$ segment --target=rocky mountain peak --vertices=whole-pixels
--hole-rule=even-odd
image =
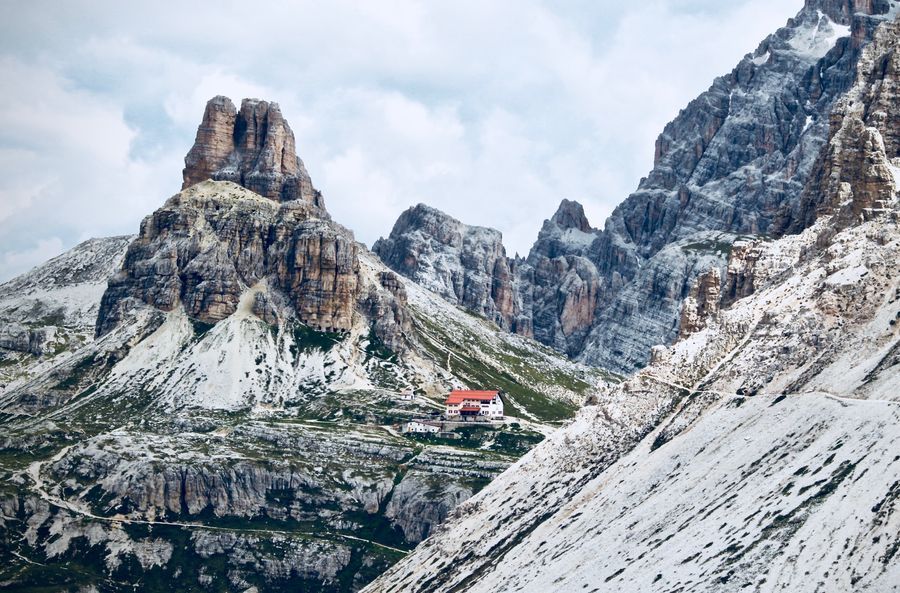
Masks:
[[[881,112],[891,112],[882,70],[894,68],[890,59],[860,64],[860,56],[879,30],[888,30],[888,20],[900,12],[900,2],[889,0],[808,0],[802,10],[690,104],[665,128],[657,140],[654,167],[598,230],[591,228],[579,203],[564,200],[552,218],[545,221],[526,260],[510,262],[518,328],[529,326],[529,335],[579,360],[621,372],[631,372],[647,363],[653,345],[670,343],[678,337],[682,306],[698,278],[716,267],[721,283],[734,282],[724,294],[730,300],[753,290],[752,273],[725,274],[729,254],[738,238],[799,233],[830,207],[821,197],[838,194],[823,190],[820,182],[851,183],[854,211],[841,215],[852,222],[885,205],[894,165],[895,126],[878,126],[878,133],[849,129],[874,126]],[[877,108],[843,125],[839,99],[853,86],[859,66],[873,78],[872,92],[880,92]],[[431,277],[435,255],[424,256],[396,241],[386,263],[410,278]],[[835,159],[820,159],[835,126],[847,127],[847,141],[858,144],[858,151],[840,151]],[[455,276],[464,278],[469,268],[455,263]],[[867,173],[874,167],[878,179]]]
[[[563,199],[560,204],[558,209],[551,219],[552,223],[564,230],[575,229],[586,233],[592,230],[584,211],[583,206],[576,201],[572,201],[567,199]]]
[[[849,24],[854,14],[859,13],[870,15],[879,15],[889,13],[893,3],[889,0],[806,0],[803,11],[819,11],[834,21],[841,24]]]
[[[278,201],[302,200],[323,209],[322,196],[314,187],[302,161],[297,157],[294,136],[277,103],[256,99],[243,99],[239,111],[228,97],[216,96],[208,102],[193,146],[185,157],[182,190],[208,179],[234,182],[260,195]]]
[[[526,335],[531,335],[530,320],[521,317],[521,304],[517,298],[512,263],[506,255],[501,233],[496,229],[467,225],[441,211],[424,204],[419,204],[404,211],[397,220],[389,236],[378,240],[372,249],[389,267],[456,304],[461,305],[490,319],[505,329]]]

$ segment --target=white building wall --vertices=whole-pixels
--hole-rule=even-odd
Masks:
[[[421,423],[419,422],[408,422],[406,425],[406,432],[425,433],[436,433],[441,431],[439,427]]]
[[[504,405],[502,400],[499,396],[488,402],[484,402],[476,400],[466,400],[459,404],[454,404],[446,405],[446,416],[450,417],[459,416],[461,407],[475,406],[480,408],[480,412],[479,416],[490,418],[500,418],[504,416]]]

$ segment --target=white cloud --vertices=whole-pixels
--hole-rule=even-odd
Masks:
[[[64,79],[51,70],[26,65],[14,59],[4,58],[0,63],[0,85],[5,91],[0,97],[0,125],[4,143],[15,148],[3,149],[2,174],[0,178],[0,279],[28,270],[37,255],[57,255],[49,249],[68,247],[91,236],[101,236],[136,229],[139,220],[177,188],[178,160],[164,155],[154,162],[131,159],[129,153],[137,132],[126,123],[120,106],[86,91],[70,88]]]
[[[597,227],[651,167],[654,138],[678,110],[803,5],[801,0],[657,0],[643,3],[513,0],[422,3],[408,0],[260,3],[252,9],[230,2],[140,4],[102,1],[53,4],[37,1],[18,7],[0,27],[0,231],[0,280],[22,271],[26,259],[11,256],[56,238],[64,249],[91,235],[134,233],[140,220],[179,187],[183,156],[193,139],[206,100],[214,95],[253,96],[278,101],[295,131],[299,151],[334,217],[368,243],[387,233],[400,211],[417,202],[427,202],[468,222],[501,228],[511,251],[526,253],[540,226],[564,197],[581,201]]]

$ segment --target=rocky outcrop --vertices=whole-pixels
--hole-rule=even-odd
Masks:
[[[182,305],[190,317],[205,323],[215,323],[234,313],[245,290],[264,280],[274,289],[282,292],[293,305],[293,312],[300,321],[320,331],[346,331],[351,327],[359,291],[357,245],[350,233],[332,222],[316,218],[318,209],[302,201],[275,203],[228,182],[205,181],[177,194],[160,209],[143,221],[139,235],[129,247],[120,273],[111,279],[102,301],[97,323],[97,334],[103,335],[115,327],[135,305],[145,304],[166,312]]]
[[[346,331],[351,327],[357,299],[360,292],[358,250],[357,244],[348,232],[333,225],[320,221],[305,221],[296,228],[291,230],[289,218],[282,218],[273,233],[276,238],[281,236],[285,240],[265,247],[276,286],[287,294],[293,303],[299,319],[306,324],[324,331]]]
[[[510,262],[503,247],[501,234],[493,229],[469,226],[433,208],[420,204],[401,214],[388,237],[379,239],[371,249],[391,268],[450,301],[486,317],[505,329],[515,332],[528,334],[527,323],[522,321]]]
[[[573,201],[563,200],[555,214],[549,220],[545,220],[537,239],[526,260],[528,268],[520,265],[519,272],[529,276],[519,286],[528,287],[534,338],[572,356],[579,354],[589,328],[593,325],[601,290],[601,277],[595,265],[586,254],[600,233],[591,227],[580,204]]]
[[[831,132],[828,145],[817,162],[812,181],[806,188],[798,205],[786,212],[781,232],[797,232],[810,225],[818,216],[835,214],[843,226],[851,225],[885,210],[900,179],[900,134],[896,131],[900,123],[900,88],[897,81],[900,59],[896,52],[884,52],[868,47],[862,54],[858,68],[859,82],[855,88],[838,102],[831,116]],[[878,31],[874,48],[885,46],[898,35],[898,26],[896,22],[884,26]]]
[[[322,196],[314,187],[302,161],[297,157],[293,132],[281,112],[278,104],[256,99],[243,99],[239,112],[229,98],[219,95],[208,102],[194,145],[185,158],[182,190],[208,179],[230,181],[243,186],[260,195],[279,201],[302,200],[324,209]]]
[[[201,124],[198,128],[194,145],[185,158],[185,168],[183,172],[183,189],[211,178],[219,169],[223,168],[235,151],[235,127],[237,116],[237,110],[229,98],[222,96],[216,96],[207,103]]]
[[[369,566],[359,567],[353,566],[354,551],[351,546],[332,543],[296,540],[287,536],[264,537],[258,534],[234,532],[199,531],[192,534],[190,544],[197,556],[200,570],[196,577],[197,588],[208,588],[222,581],[220,576],[205,567],[214,563],[220,563],[227,567],[227,581],[235,590],[254,593],[273,583],[291,583],[291,586],[328,591],[340,590],[342,577],[353,584]],[[191,582],[180,574],[178,582]],[[369,559],[370,564],[380,565],[380,563]],[[260,583],[262,587],[253,586],[254,581]]]
[[[735,241],[732,247],[728,263],[721,296],[723,306],[727,306],[736,301],[751,295],[755,290],[757,282],[755,277],[756,263],[761,255],[764,243],[760,241]]]
[[[0,327],[0,349],[4,349],[24,353],[30,353],[37,356],[44,354],[47,350],[48,343],[52,340],[57,329],[53,327],[47,327],[32,329],[19,324],[11,323]]]
[[[705,327],[708,321],[712,320],[719,312],[721,296],[721,279],[718,269],[712,269],[698,277],[688,296],[683,302],[681,316],[679,324],[679,339],[687,337]]]
[[[461,483],[448,483],[438,492],[432,489],[428,483],[432,476],[425,472],[415,472],[404,477],[403,481],[395,487],[385,509],[385,514],[402,532],[408,541],[419,542],[426,538],[442,524],[456,506],[472,496],[472,491]]]
[[[805,0],[805,8],[808,10],[819,10],[832,19],[838,22],[849,22],[855,13],[874,14],[876,15],[888,13],[891,6],[890,0]]]
[[[392,271],[383,271],[378,273],[378,285],[372,284],[364,302],[364,308],[372,322],[372,331],[375,337],[385,346],[393,352],[402,352],[408,348],[408,335],[412,329],[411,318],[407,310],[407,297],[405,288],[399,278]]]

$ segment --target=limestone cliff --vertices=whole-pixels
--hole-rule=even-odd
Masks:
[[[256,99],[243,99],[239,112],[229,98],[218,95],[208,102],[193,146],[185,158],[182,190],[208,179],[230,181],[243,186],[260,195],[279,201],[302,200],[318,207],[324,207],[321,193],[314,188],[303,163],[297,156],[293,132],[281,112],[278,104]]]
[[[96,322],[97,337],[105,335],[146,306],[166,313],[182,307],[190,319],[212,325],[235,314],[244,295],[253,292],[252,313],[272,325],[294,319],[319,332],[348,332],[356,322],[370,323],[373,335],[396,351],[407,348],[408,315],[403,311],[403,295],[377,279],[364,279],[360,273],[360,249],[351,232],[331,220],[295,151],[293,135],[277,104],[246,98],[237,112],[230,100],[220,96],[209,100],[195,142],[185,159],[184,190],[143,221],[140,232],[128,248],[121,270],[110,280]]]
[[[133,305],[146,304],[166,312],[182,305],[190,317],[205,323],[214,323],[234,314],[243,293],[264,280],[271,289],[280,291],[293,306],[293,312],[300,321],[320,331],[347,331],[352,325],[357,300],[360,295],[357,246],[350,232],[329,221],[317,218],[318,209],[303,201],[273,202],[229,182],[206,181],[193,186],[170,199],[165,205],[143,221],[139,235],[129,247],[120,273],[113,277],[103,298],[97,324],[98,335],[103,335],[115,327]]]
[[[530,327],[521,318],[521,304],[517,302],[511,263],[507,257],[500,232],[492,229],[467,225],[433,208],[420,204],[402,213],[388,237],[380,239],[373,246],[373,251],[390,267],[453,302],[487,317],[505,329],[526,335],[530,335]]]
[[[537,239],[526,260],[527,266],[518,266],[520,277],[526,276],[518,285],[528,292],[528,301],[531,305],[531,320],[536,339],[572,356],[577,355],[590,328],[594,323],[601,291],[601,278],[596,267],[588,256],[589,249],[600,233],[591,227],[580,204],[564,199],[555,214],[543,224]]]

